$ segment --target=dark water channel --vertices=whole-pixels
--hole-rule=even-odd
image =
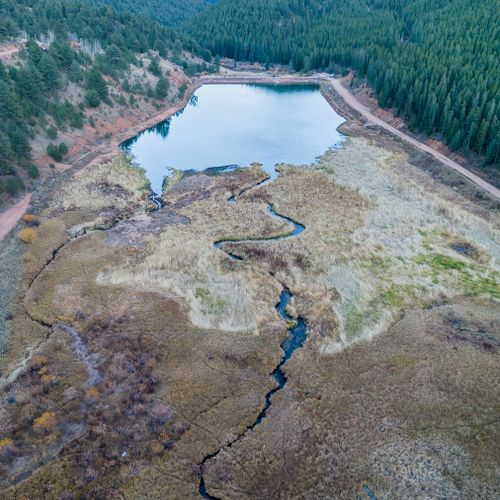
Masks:
[[[277,384],[265,395],[265,403],[254,422],[247,427],[239,436],[225,446],[225,448],[230,448],[267,417],[267,413],[272,403],[273,395],[284,388],[287,382],[287,378],[283,370],[284,366],[296,350],[302,347],[306,341],[308,332],[306,321],[300,317],[295,319],[288,313],[287,308],[291,301],[293,296],[289,289],[284,285],[280,295],[280,299],[275,308],[281,318],[288,323],[287,337],[280,345],[282,356],[279,363],[270,374]],[[270,241],[276,241],[296,237],[305,230],[305,226],[284,215],[278,213],[269,202],[268,207],[268,213],[272,216],[285,221],[293,226],[292,230],[286,234],[270,237],[255,238],[246,240],[228,239],[219,240],[214,243],[214,247],[225,252],[231,258],[237,260],[244,260],[241,256],[235,253],[225,250],[223,246],[226,243],[240,244]],[[206,489],[204,474],[205,462],[217,456],[223,447],[216,452],[205,457],[200,465],[200,475],[199,492],[202,498],[214,500],[218,498],[209,494]],[[236,198],[232,197],[227,201],[235,204]]]

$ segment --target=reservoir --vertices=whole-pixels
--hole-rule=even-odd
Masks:
[[[335,129],[345,120],[334,111],[321,94],[318,85],[252,85],[230,84],[226,85],[206,85],[197,90],[186,107],[174,116],[122,143],[121,148],[131,154],[137,164],[144,168],[154,193],[161,193],[163,178],[171,173],[170,169],[202,171],[208,168],[235,165],[243,167],[255,162],[260,162],[273,179],[276,175],[274,167],[277,163],[288,163],[298,165],[312,163],[329,148],[338,146],[344,137]]]

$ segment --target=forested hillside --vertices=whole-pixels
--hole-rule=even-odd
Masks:
[[[163,73],[158,63],[158,56],[168,56],[189,72],[207,68],[203,65],[199,68],[182,55],[195,50],[189,38],[146,18],[114,10],[108,6],[98,8],[88,1],[58,0],[29,0],[19,1],[7,0],[0,4],[0,42],[14,44],[18,51],[15,60],[4,65],[0,59],[0,192],[15,196],[28,179],[38,177],[38,170],[33,161],[30,143],[38,133],[54,141],[47,148],[47,154],[59,162],[67,152],[67,146],[58,138],[58,131],[83,127],[84,123],[93,123],[86,111],[101,106],[118,106],[127,107],[136,105],[132,95],[161,100],[167,97],[169,90],[168,75]],[[153,49],[157,55],[146,68],[142,69],[143,62],[138,55]],[[147,68],[153,87],[146,80],[138,81]],[[139,77],[131,80],[129,68],[135,67]],[[117,92],[112,93],[109,87],[110,82]]]
[[[97,5],[110,5],[117,10],[140,14],[154,19],[167,26],[177,26],[192,18],[204,10],[210,5],[218,0],[121,0],[92,0]]]
[[[470,150],[485,156],[485,163],[498,165],[500,159],[500,10],[498,1],[480,0],[473,2],[465,0],[284,0],[224,0],[216,6],[210,8],[189,23],[186,30],[215,54],[242,60],[286,64],[296,70],[316,70],[337,71],[352,67],[359,77],[365,77],[376,92],[381,105],[395,108],[398,114],[405,117],[414,129],[441,136],[452,150]]]

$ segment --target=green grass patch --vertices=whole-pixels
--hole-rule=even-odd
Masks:
[[[407,307],[415,303],[416,296],[414,287],[411,285],[401,285],[391,284],[389,288],[382,293],[375,301],[385,307],[399,309]]]
[[[346,312],[346,316],[345,329],[347,337],[349,340],[359,335],[362,329],[364,316],[354,304],[353,304],[348,307]]]
[[[461,288],[465,294],[472,295],[488,295],[495,298],[500,298],[500,276],[498,272],[494,272],[485,274],[479,265],[470,265],[462,260],[457,259],[443,254],[434,254],[429,256],[421,255],[415,258],[416,264],[423,264],[430,267],[431,277],[434,284],[442,284],[456,288]],[[458,281],[444,282],[451,271],[453,272],[452,278]]]
[[[488,295],[495,298],[500,299],[500,277],[498,273],[495,273],[491,276],[478,275],[474,276],[470,273],[465,273],[461,278],[461,284],[463,285],[465,293],[475,295]]]
[[[207,288],[199,287],[195,289],[195,297],[199,299],[202,304],[202,309],[205,314],[214,314],[222,311],[227,307],[228,303],[223,299],[219,297],[215,297]]]
[[[442,270],[448,270],[453,269],[458,270],[462,270],[469,266],[462,261],[442,254],[438,254],[432,258],[431,263],[430,261],[431,266],[435,269]]]

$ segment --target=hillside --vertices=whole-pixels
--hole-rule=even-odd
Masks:
[[[56,3],[50,1],[34,2],[10,2],[2,5],[2,26],[0,43],[0,200],[8,200],[30,185],[41,174],[55,168],[68,157],[80,152],[71,149],[78,140],[91,138],[98,139],[113,133],[109,125],[126,116],[148,115],[183,95],[188,77],[183,72],[190,74],[208,69],[207,64],[192,55],[193,46],[188,38],[145,18],[116,12],[109,7],[97,8],[87,2],[64,1]],[[177,64],[167,62],[166,57]]]
[[[397,114],[407,119],[412,128],[445,141],[452,150],[470,151],[484,155],[484,164],[500,166],[500,12],[497,3],[482,0],[478,2],[439,0],[313,0],[306,2],[299,0],[256,0],[250,3],[243,0],[223,0],[216,7],[209,9],[191,21],[186,29],[202,46],[207,47],[215,54],[236,59],[289,65],[290,69],[301,71],[321,70],[340,72],[353,68],[359,78],[365,78],[376,92],[380,106],[394,108]]]

